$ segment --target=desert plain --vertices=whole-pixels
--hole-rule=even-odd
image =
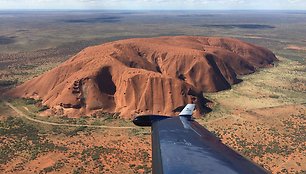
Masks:
[[[306,95],[306,49],[306,13],[302,11],[262,11],[258,12],[236,11],[173,11],[161,12],[131,11],[81,11],[63,12],[45,11],[41,12],[17,11],[2,11],[0,15],[1,22],[0,29],[0,90],[2,95],[10,89],[44,73],[59,65],[86,47],[127,38],[188,35],[193,36],[207,36],[232,37],[267,48],[275,54],[279,60],[273,66],[258,70],[251,74],[238,77],[243,81],[234,85],[229,89],[217,92],[203,92],[204,97],[210,100],[209,106],[213,111],[204,114],[196,120],[215,134],[226,144],[262,166],[273,173],[305,173],[306,167],[306,144],[305,121],[306,107],[305,103]],[[48,107],[39,100],[1,96],[0,109],[0,173],[151,173],[151,149],[150,128],[143,128],[135,127],[129,119],[123,119],[116,113],[100,112],[90,117],[85,115],[73,118],[62,115],[49,115],[45,113]]]

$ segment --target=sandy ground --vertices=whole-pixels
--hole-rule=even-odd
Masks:
[[[297,50],[302,51],[306,51],[306,47],[294,45],[290,45],[286,47],[286,49]]]
[[[93,131],[79,133],[78,135],[71,137],[62,134],[56,135],[48,135],[47,139],[56,145],[68,148],[64,152],[60,151],[46,152],[42,153],[36,158],[32,160],[28,160],[24,155],[17,155],[15,159],[4,165],[0,165],[1,172],[4,173],[67,173],[77,173],[77,171],[81,173],[146,173],[150,171],[151,163],[151,154],[150,137],[148,134],[140,136],[136,135],[129,131],[124,131],[120,130],[116,131],[104,130],[91,130]],[[101,147],[101,151],[96,159],[94,159],[95,149],[99,149]],[[63,164],[59,167],[54,167],[58,164]],[[55,169],[49,169],[53,167]]]
[[[208,95],[215,103],[214,111],[205,118],[198,121],[213,131],[220,137],[223,142],[232,147],[261,165],[273,173],[292,173],[305,172],[306,168],[306,143],[305,139],[306,135],[305,128],[306,125],[305,84],[298,84],[305,79],[302,71],[296,71],[296,69],[303,69],[304,65],[281,58],[281,62],[277,67],[264,70],[246,77],[244,82],[234,87],[230,90]],[[294,81],[293,79],[300,79]]]

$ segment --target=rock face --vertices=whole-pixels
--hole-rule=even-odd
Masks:
[[[181,107],[190,102],[196,103],[198,107],[197,116],[204,111],[206,101],[202,94],[204,92],[214,92],[230,88],[232,84],[238,83],[237,75],[242,75],[253,73],[256,69],[272,65],[277,60],[274,54],[269,50],[234,39],[230,38],[202,37],[179,36],[177,37],[167,37],[132,39],[123,40],[86,48],[82,51],[59,66],[46,73],[23,84],[9,91],[10,95],[21,97],[41,98],[45,104],[55,111],[62,111],[69,116],[79,116],[83,114],[91,114],[97,111],[110,112],[120,112],[122,118],[130,118],[137,114],[149,114],[147,113],[174,115],[177,108]]]

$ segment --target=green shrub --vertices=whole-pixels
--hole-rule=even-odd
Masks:
[[[6,87],[14,85],[16,85],[18,82],[17,78],[16,80],[0,80],[0,87]]]
[[[50,108],[46,105],[44,105],[37,111],[41,112],[46,110]]]
[[[67,134],[66,132],[66,136],[73,136],[77,135],[78,132],[83,131],[88,127],[86,126],[81,126],[74,129],[75,130],[69,131]]]

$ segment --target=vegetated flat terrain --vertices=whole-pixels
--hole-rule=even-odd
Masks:
[[[280,57],[280,61],[276,67],[261,70],[254,74],[242,77],[243,82],[235,86],[230,90],[205,95],[213,101],[213,111],[198,121],[221,138],[223,142],[262,165],[273,173],[302,173],[306,171],[305,146],[305,115],[306,81],[305,77],[306,67],[306,13],[296,11],[234,11],[177,11],[173,12],[119,11],[21,12],[3,11],[0,15],[0,93],[5,90],[45,72],[61,63],[84,48],[88,46],[125,38],[176,35],[226,36],[240,39],[263,46],[271,50]],[[93,118],[84,117],[73,119],[60,116],[48,117],[44,113],[47,107],[37,101],[22,99],[12,99],[8,102],[17,109],[18,113],[1,100],[0,105],[0,173],[100,173],[151,173],[151,150],[150,129],[112,129],[88,126],[88,125],[133,127],[131,122],[118,119],[115,114],[101,113]],[[32,119],[44,121],[36,122]]]
[[[47,173],[51,172],[66,173],[149,173],[151,170],[151,162],[150,129],[138,128],[133,126],[130,121],[118,120],[114,115],[103,113],[92,118],[84,117],[76,119],[58,116],[50,117],[44,117],[36,115],[43,107],[39,106],[39,101],[23,99],[9,100],[16,109],[34,120],[45,121],[42,123],[30,120],[13,110],[3,102],[0,103],[1,110],[0,135],[1,139],[0,158],[0,173]],[[128,129],[99,128],[101,125],[108,126],[133,127]],[[52,125],[52,123],[59,123],[59,125]]]
[[[301,173],[305,172],[306,166],[306,143],[305,139],[306,131],[306,112],[305,93],[306,87],[305,66],[300,63],[283,58],[279,58],[281,62],[276,67],[265,69],[251,75],[243,77],[244,82],[234,86],[231,90],[209,94],[205,94],[214,102],[213,111],[203,118],[199,122],[217,135],[226,144],[252,159],[274,173]]]

